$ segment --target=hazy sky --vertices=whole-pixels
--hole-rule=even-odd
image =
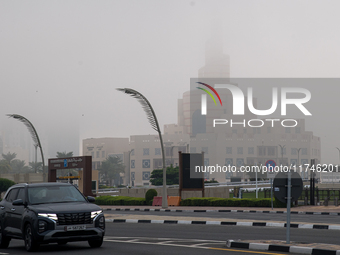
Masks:
[[[197,77],[197,70],[204,65],[204,55],[205,43],[210,36],[213,25],[220,24],[224,42],[224,52],[230,55],[230,72],[232,77],[243,77],[247,78],[268,77],[288,78],[339,77],[340,55],[340,37],[338,30],[340,19],[338,12],[340,5],[339,1],[182,1],[133,1],[129,0],[113,1],[33,1],[4,1],[0,1],[0,82],[1,86],[0,103],[0,120],[2,124],[11,121],[3,116],[8,113],[19,113],[31,120],[38,130],[53,130],[55,140],[68,142],[69,133],[68,128],[80,127],[80,139],[95,137],[127,137],[131,135],[155,133],[151,128],[138,101],[114,89],[121,87],[132,87],[144,94],[153,105],[161,125],[177,122],[177,99],[188,89],[191,77]],[[325,159],[337,162],[338,154],[334,147],[336,143],[334,139]],[[69,150],[59,143],[57,151]]]

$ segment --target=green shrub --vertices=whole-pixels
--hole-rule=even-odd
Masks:
[[[151,200],[153,200],[154,197],[157,196],[157,191],[154,189],[150,189],[146,192],[145,197],[145,201],[147,205],[148,205]]]
[[[116,197],[110,196],[99,196],[101,197],[96,197],[95,203],[98,205],[145,205],[145,200],[144,198],[140,198],[121,196],[114,196]]]
[[[276,208],[287,208],[287,203],[284,203],[279,200],[275,197],[274,196],[273,206]],[[292,207],[294,206],[293,201],[291,204],[291,208]]]
[[[5,191],[7,191],[8,188],[15,184],[15,182],[11,180],[3,178],[0,178],[0,194]]]

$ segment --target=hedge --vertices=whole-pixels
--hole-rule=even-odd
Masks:
[[[257,199],[243,199],[231,198],[227,199],[225,198],[189,198],[181,201],[180,205],[183,206],[214,206],[235,207],[271,207],[271,199],[269,198]],[[281,203],[279,203],[274,199],[273,203],[274,207],[285,207],[285,204]]]
[[[123,196],[100,196],[95,198],[95,204],[100,205],[145,205],[145,198],[139,198]]]

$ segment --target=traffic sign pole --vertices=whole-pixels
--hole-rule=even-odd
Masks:
[[[287,189],[287,216],[286,233],[286,243],[289,244],[290,244],[290,223],[291,203],[291,173],[292,172],[288,171]]]
[[[280,201],[287,204],[287,212],[286,235],[286,243],[289,244],[290,242],[290,233],[291,209],[291,205],[292,201],[294,201],[298,199],[302,192],[303,187],[303,183],[300,175],[296,172],[290,170],[286,173],[282,172],[278,173],[275,178],[273,184],[275,197]]]
[[[256,189],[256,198],[258,198],[258,185],[257,172],[257,167],[255,173]]]
[[[271,191],[271,205],[273,211],[273,178],[270,179]]]

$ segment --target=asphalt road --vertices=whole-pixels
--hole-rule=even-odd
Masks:
[[[215,219],[222,218],[239,219],[250,220],[273,221],[286,221],[287,218],[287,214],[275,213],[258,213],[236,212],[167,212],[145,211],[105,211],[105,214],[130,215],[152,215],[163,216],[186,217],[196,217],[217,218]],[[340,224],[340,216],[336,215],[321,215],[299,214],[291,214],[291,222],[321,223],[328,224]]]
[[[191,225],[144,224],[140,223],[136,224],[128,223],[108,223],[107,225],[105,242],[101,248],[93,249],[88,246],[87,242],[82,242],[70,243],[60,246],[56,244],[44,245],[40,247],[39,251],[31,254],[59,254],[88,255],[125,254],[143,254],[147,255],[160,254],[187,254],[185,255],[202,254],[247,255],[256,254],[286,254],[281,252],[264,252],[234,249],[229,249],[224,245],[227,239],[234,239],[252,240],[256,239],[285,240],[285,229],[281,228],[263,228],[259,227],[227,226]],[[312,243],[319,243],[340,244],[337,232],[330,230],[322,230],[314,229],[310,230],[302,229],[291,229],[291,240],[296,241]],[[23,241],[19,240],[12,240],[9,249],[0,249],[0,254],[27,254],[24,248]]]

